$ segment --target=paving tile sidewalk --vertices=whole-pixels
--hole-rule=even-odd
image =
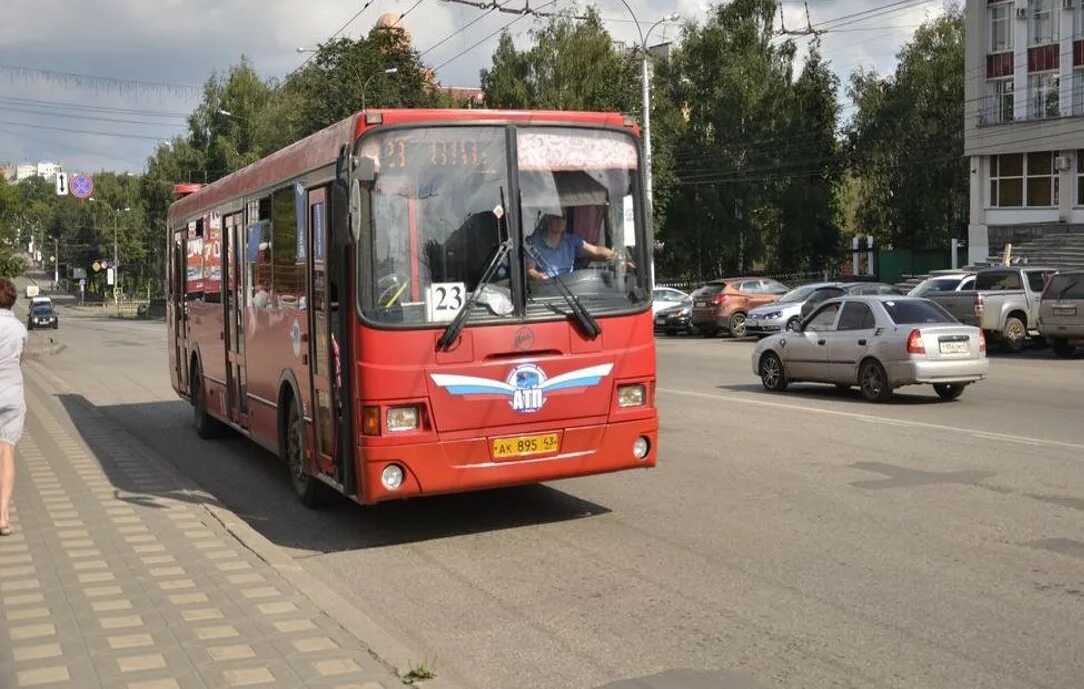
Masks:
[[[16,534],[0,539],[0,688],[9,689],[28,687],[174,689],[233,687],[310,687],[320,689],[390,689],[403,686],[396,675],[277,571],[238,541],[169,471],[164,471],[98,419],[94,411],[66,398],[63,403],[47,389],[48,383],[27,376],[28,413],[26,433],[17,450],[18,474],[13,518]]]

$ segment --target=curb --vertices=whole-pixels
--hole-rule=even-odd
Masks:
[[[411,650],[369,616],[327,585],[311,576],[292,558],[230,510],[219,503],[166,459],[157,454],[128,431],[115,425],[103,414],[87,402],[82,403],[88,413],[109,426],[112,431],[123,434],[133,450],[143,457],[159,471],[176,481],[192,503],[201,507],[241,544],[273,568],[320,610],[355,638],[378,661],[387,667],[404,683],[429,689],[463,689],[458,683],[440,677],[413,683],[406,679],[412,663],[424,660],[425,656]],[[60,391],[71,392],[71,388],[37,360],[27,360],[24,367],[32,369],[35,376],[43,378]]]

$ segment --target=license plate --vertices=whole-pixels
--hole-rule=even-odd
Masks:
[[[499,459],[556,453],[559,445],[559,437],[557,433],[548,433],[550,434],[529,435],[506,438],[493,439],[492,451],[494,459]]]
[[[666,320],[667,317],[663,316],[656,317],[655,322],[655,323],[659,324],[663,324],[667,321]]]
[[[704,301],[696,301],[695,306],[699,307],[703,307],[708,305],[708,302]]]
[[[1076,307],[1055,307],[1053,310],[1053,314],[1057,316],[1075,316],[1077,312]]]
[[[940,352],[943,354],[964,354],[969,353],[970,349],[969,342],[940,342]]]

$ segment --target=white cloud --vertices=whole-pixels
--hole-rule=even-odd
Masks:
[[[245,53],[263,75],[282,76],[302,62],[295,48],[323,42],[362,5],[334,0],[265,0],[261,3],[236,0],[101,0],[79,3],[56,0],[6,0],[0,31],[0,64],[148,81],[200,85],[213,70],[224,71]],[[155,145],[154,137],[167,138],[184,130],[184,120],[124,114],[119,109],[187,113],[196,104],[199,94],[93,87],[27,77],[0,70],[0,120],[38,126],[152,137],[148,139],[121,138],[0,124],[0,159],[61,159],[70,170],[124,169],[138,171]],[[475,42],[507,25],[519,44],[525,44],[538,20],[493,12],[457,34],[458,29],[479,16],[480,10],[435,0],[424,0],[404,21],[418,49],[424,51],[451,33],[454,37],[424,56],[445,84],[477,85],[479,70],[487,64],[498,39],[495,35],[474,48]],[[863,30],[824,34],[823,49],[843,79],[860,64],[885,72],[894,67],[894,56],[915,25],[940,7],[935,0],[845,27]],[[645,27],[675,10],[685,19],[702,20],[706,10],[702,0],[628,0]],[[621,0],[599,0],[598,8],[616,39],[635,43],[639,36]],[[819,0],[810,6],[812,23],[870,9],[870,0]],[[414,0],[376,0],[346,32],[350,37],[366,33],[382,12],[401,13],[414,4]],[[804,26],[805,16],[801,3],[785,0],[787,28]],[[14,98],[118,109],[109,112],[15,103]],[[664,23],[651,34],[651,43],[676,39],[680,28]],[[568,0],[559,0],[543,9],[573,10],[577,6]],[[109,122],[102,119],[141,121],[146,124]],[[532,7],[540,7],[549,0],[531,0]],[[522,5],[522,0],[505,1],[509,7]]]

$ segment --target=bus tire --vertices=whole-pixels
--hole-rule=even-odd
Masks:
[[[210,414],[207,409],[206,400],[206,393],[199,364],[194,362],[191,369],[190,380],[190,393],[193,410],[194,425],[198,436],[203,439],[212,439],[221,437],[225,430],[225,425]]]
[[[309,467],[305,423],[301,416],[296,399],[291,399],[284,435],[283,455],[288,468],[292,487],[300,502],[307,508],[316,509],[325,505],[331,496],[331,490],[309,472]]]

